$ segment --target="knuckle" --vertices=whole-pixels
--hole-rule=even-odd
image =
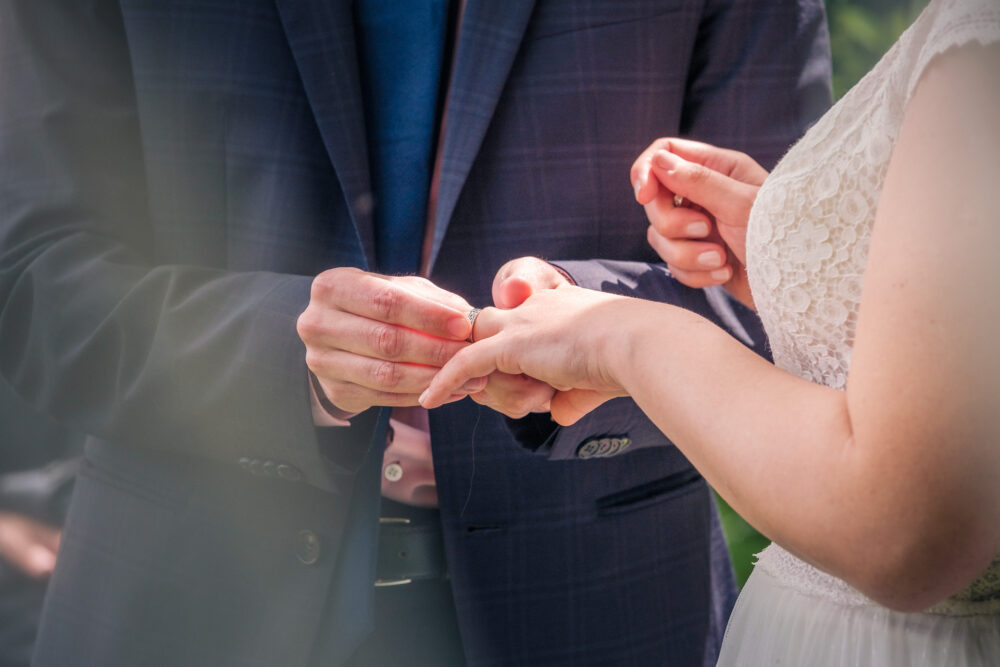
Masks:
[[[693,163],[688,163],[687,170],[686,168],[688,178],[692,183],[697,185],[703,183],[708,179],[709,173],[707,169],[701,165]]]
[[[372,369],[372,376],[377,386],[388,388],[394,388],[400,384],[402,372],[398,364],[390,361],[380,361],[375,363]]]
[[[341,409],[348,412],[361,411],[369,406],[363,401],[358,386],[347,383],[339,382],[334,382],[323,386],[327,399],[336,406]]]
[[[410,276],[408,280],[415,285],[428,290],[441,291],[440,288],[427,278],[420,276]]]
[[[401,332],[396,327],[389,325],[382,324],[376,325],[373,335],[376,350],[378,354],[384,358],[390,359],[394,359],[400,356],[402,352],[403,343]]]
[[[391,285],[387,284],[373,290],[370,298],[373,309],[377,316],[384,320],[392,320],[396,315],[399,308],[399,294]]]
[[[336,277],[335,269],[331,269],[318,274],[313,280],[311,286],[310,295],[312,300],[325,300],[332,292],[336,283]]]
[[[300,338],[304,341],[312,339],[318,332],[318,324],[316,316],[309,307],[304,312],[300,314],[296,321],[296,330]]]
[[[443,367],[454,355],[453,347],[443,342],[435,343],[431,349],[431,360],[433,365],[437,367]]]
[[[314,350],[307,348],[305,356],[305,362],[308,369],[314,373],[318,373],[322,368],[322,356]]]

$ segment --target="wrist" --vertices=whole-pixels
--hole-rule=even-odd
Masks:
[[[615,302],[610,312],[602,320],[609,324],[593,330],[597,338],[595,348],[596,352],[594,377],[599,378],[602,386],[596,389],[602,391],[622,393],[626,395],[630,393],[626,384],[628,380],[635,372],[635,350],[639,338],[644,335],[644,319],[640,309],[637,313],[633,307],[636,300],[628,297],[612,297]]]
[[[349,426],[351,418],[357,416],[358,412],[350,412],[340,409],[331,402],[325,394],[318,378],[312,371],[308,371],[312,411],[314,422],[317,426]]]

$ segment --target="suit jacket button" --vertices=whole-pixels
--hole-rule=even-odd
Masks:
[[[265,460],[263,463],[261,468],[264,475],[267,476],[273,477],[277,475],[277,465],[274,461],[270,460]]]
[[[596,438],[584,442],[577,448],[577,457],[581,459],[589,459],[595,457],[601,446],[602,439],[596,439]]]
[[[591,439],[584,442],[577,448],[577,457],[581,459],[600,458],[608,458],[614,456],[623,452],[631,446],[631,439],[625,435],[619,436],[609,436]]]
[[[625,451],[630,447],[631,443],[631,439],[627,437],[620,437],[615,439],[616,445],[614,451],[614,455],[620,454]]]
[[[314,565],[319,559],[321,550],[319,537],[315,532],[308,530],[302,530],[297,534],[295,549],[296,556],[300,562],[306,565]]]
[[[243,470],[250,471],[251,467],[251,459],[247,457],[242,457],[238,459],[238,464]]]
[[[302,476],[301,472],[296,468],[287,464],[279,464],[277,467],[277,473],[280,478],[292,482],[301,480]]]
[[[613,455],[616,449],[615,444],[616,438],[606,437],[599,440],[599,447],[594,456],[597,458],[606,458]]]

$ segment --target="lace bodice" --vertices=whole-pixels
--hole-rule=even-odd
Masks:
[[[872,71],[819,120],[778,164],[760,191],[750,217],[747,238],[747,267],[755,302],[769,338],[776,365],[800,377],[841,390],[846,386],[872,227],[889,160],[902,123],[905,107],[924,69],[935,56],[951,48],[972,42],[987,44],[1000,40],[1000,2],[996,0],[934,0]],[[845,584],[801,562],[774,545],[761,555],[760,565],[779,578],[790,578],[812,589],[817,587],[843,600],[861,597]],[[969,613],[985,605],[1000,614],[1000,556],[985,574],[968,589],[939,607],[943,613]]]

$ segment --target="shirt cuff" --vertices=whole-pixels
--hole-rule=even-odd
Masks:
[[[357,415],[359,413],[351,413],[340,409],[333,405],[325,395],[317,377],[309,370],[311,409],[314,425],[320,427],[347,427],[351,426],[349,419]]]

